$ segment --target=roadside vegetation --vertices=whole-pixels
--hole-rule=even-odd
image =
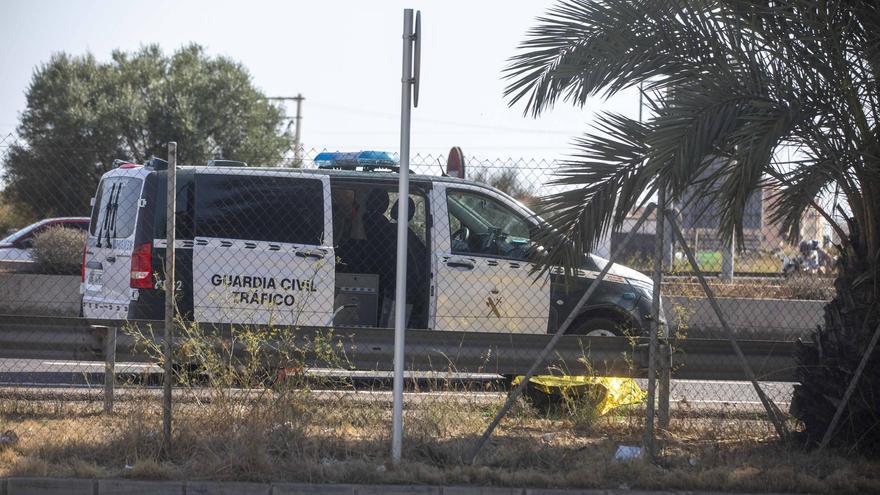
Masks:
[[[789,278],[763,279],[748,279],[736,278],[731,282],[723,282],[716,279],[709,279],[709,284],[715,296],[725,298],[781,299],[786,300],[805,300],[830,301],[835,295],[834,281],[830,278],[811,275],[797,275]],[[665,278],[662,287],[662,293],[664,297],[673,296],[681,296],[697,298],[704,298],[705,294],[696,277],[692,276],[680,276],[673,278]]]
[[[655,465],[641,460],[620,463],[613,458],[618,445],[639,445],[643,430],[642,410],[625,410],[603,417],[555,412],[541,413],[521,402],[486,447],[476,467],[461,462],[504,398],[500,393],[491,403],[444,399],[406,408],[403,463],[397,470],[386,464],[391,418],[390,406],[377,391],[335,392],[329,396],[314,390],[285,395],[283,400],[273,391],[249,400],[209,401],[193,398],[176,402],[172,456],[164,456],[161,443],[161,405],[154,391],[134,389],[123,395],[114,415],[103,415],[99,403],[3,399],[0,420],[3,429],[19,431],[20,443],[0,450],[0,476],[126,477],[136,479],[191,479],[349,483],[408,483],[543,487],[627,487],[635,489],[725,490],[828,493],[873,493],[880,490],[880,464],[846,452],[806,453],[778,443],[769,424],[757,417],[728,411],[696,419],[683,408],[663,437],[662,460]]]
[[[86,231],[60,226],[48,228],[34,236],[32,256],[39,272],[48,274],[75,275],[80,273],[82,262],[82,252],[86,239]]]
[[[725,404],[711,411],[683,401],[673,403],[671,428],[661,433],[662,455],[655,464],[644,459],[614,460],[619,445],[640,446],[644,429],[643,405],[622,406],[600,416],[592,394],[536,407],[524,400],[517,403],[483,451],[476,466],[463,461],[506,398],[506,388],[497,384],[463,386],[447,376],[451,369],[438,369],[436,381],[411,381],[404,411],[404,463],[396,468],[388,464],[391,426],[390,391],[361,385],[348,378],[321,377],[305,373],[313,367],[347,368],[347,358],[331,334],[316,334],[306,338],[274,329],[245,328],[221,339],[207,326],[182,325],[174,366],[173,429],[170,452],[163,446],[161,389],[134,377],[117,389],[114,414],[104,414],[100,386],[89,389],[0,388],[0,430],[16,431],[17,441],[0,449],[0,477],[13,476],[261,481],[293,481],[323,483],[401,483],[536,487],[618,487],[664,489],[814,492],[818,493],[873,492],[880,490],[880,465],[844,451],[809,454],[780,443],[760,411]],[[159,367],[163,356],[150,329],[129,327],[120,338],[134,338]],[[588,362],[564,371],[569,374],[591,374]]]

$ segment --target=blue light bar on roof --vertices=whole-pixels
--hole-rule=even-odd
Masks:
[[[318,154],[314,160],[316,164],[319,168],[330,168],[353,169],[357,167],[362,167],[366,169],[379,168],[386,168],[393,169],[397,168],[397,161],[390,153],[379,151],[363,151],[359,152],[323,152]]]

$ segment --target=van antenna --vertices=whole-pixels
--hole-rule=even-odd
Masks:
[[[442,160],[439,156],[438,158],[437,156],[438,164],[441,168],[441,176],[444,177],[448,177],[445,170],[443,166]]]

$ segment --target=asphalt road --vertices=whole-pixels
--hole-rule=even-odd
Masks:
[[[103,386],[104,362],[28,360],[20,359],[0,359],[0,386],[6,390],[24,388],[59,391],[64,389],[99,390]],[[713,410],[762,411],[762,406],[751,384],[747,382],[698,380],[672,380],[670,394],[672,407],[679,410]],[[360,390],[356,393],[350,390],[320,390],[319,394],[338,398],[342,393],[373,400],[391,400],[390,389],[390,372],[349,372],[338,370],[315,369],[308,372],[314,378],[343,377],[355,382]],[[448,391],[444,392],[417,392],[410,395],[411,399],[417,402],[436,400],[437,395],[459,400],[497,401],[505,392]],[[498,375],[484,374],[460,374],[416,372],[407,374],[410,382],[425,382],[429,380],[455,380],[462,383],[500,382]],[[160,382],[161,369],[153,365],[140,363],[117,363],[116,374],[131,378],[152,375],[152,385]],[[783,411],[788,409],[794,384],[778,382],[762,382],[761,386],[767,394]],[[637,380],[644,390],[647,386],[646,380]]]

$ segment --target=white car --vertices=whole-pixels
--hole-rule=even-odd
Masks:
[[[89,226],[89,217],[60,217],[44,219],[27,226],[9,235],[0,241],[0,261],[13,262],[26,262],[32,260],[31,255],[35,235],[46,230],[47,228],[59,226],[87,231]]]

